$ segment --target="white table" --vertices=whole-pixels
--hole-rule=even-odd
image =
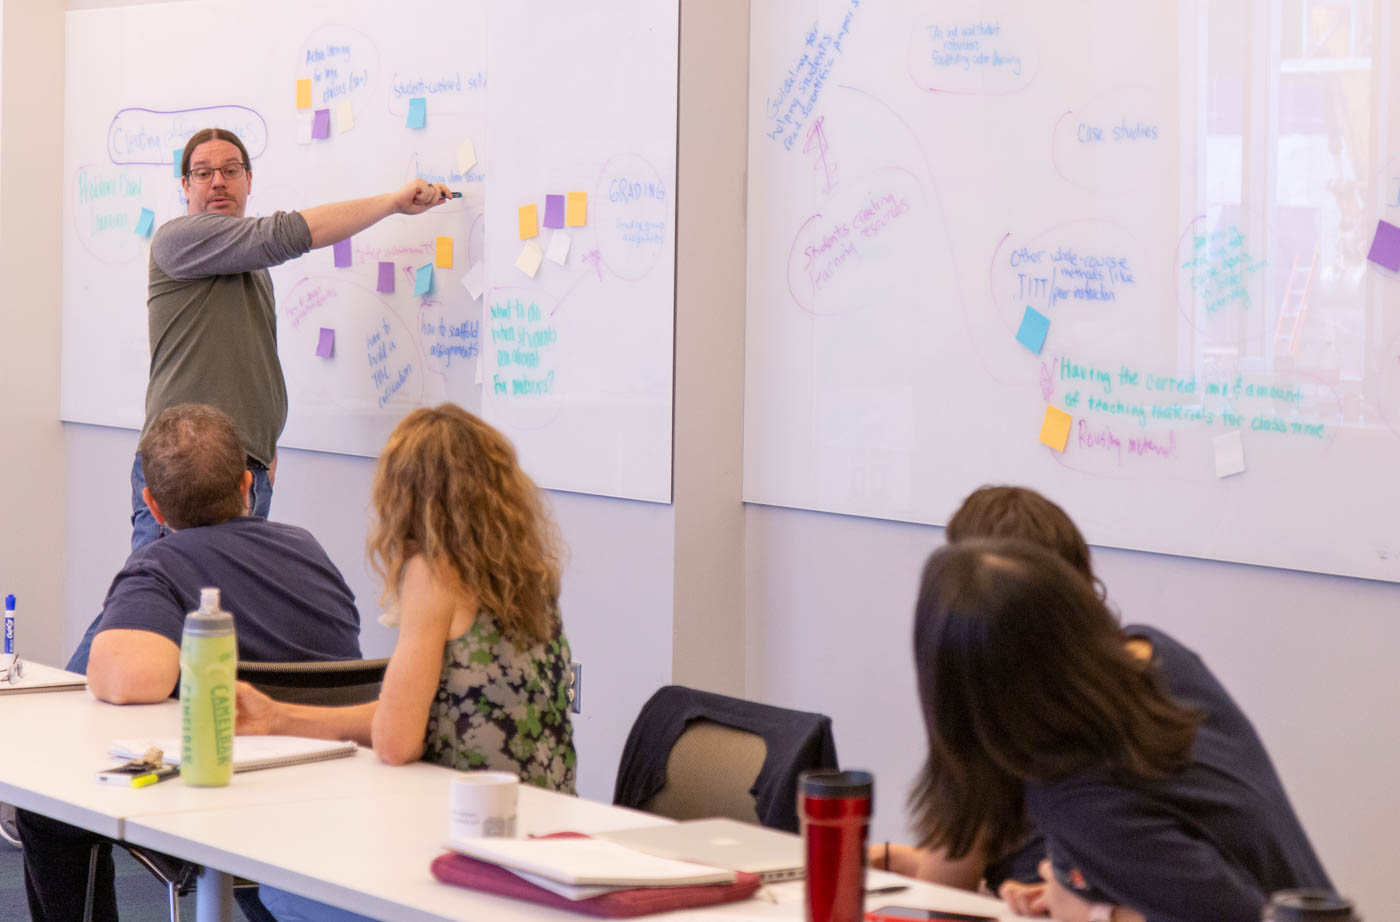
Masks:
[[[230,875],[243,876],[383,920],[521,920],[525,922],[576,922],[585,917],[438,883],[428,869],[446,836],[451,770],[423,763],[391,768],[364,750],[349,758],[236,775],[227,788],[192,788],[174,780],[137,790],[96,783],[94,773],[114,762],[105,752],[112,739],[177,736],[180,715],[176,702],[120,707],[99,703],[82,691],[1,696],[0,800],[100,833],[163,851],[203,866],[195,911],[200,922],[219,922],[232,918]],[[565,830],[592,832],[670,822],[660,817],[522,786],[519,817],[522,835]],[[765,888],[776,902],[760,898],[727,905],[667,914],[665,920],[790,920],[802,918],[801,882]],[[912,882],[907,892],[870,898],[870,907],[905,903],[996,916],[1005,908],[999,902],[962,891]]]

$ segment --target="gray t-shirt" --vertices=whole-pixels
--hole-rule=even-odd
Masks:
[[[179,217],[163,224],[152,239],[148,295],[148,323],[151,360],[146,400],[146,428],[169,406],[189,402],[211,404],[232,416],[248,456],[270,466],[287,414],[286,386],[277,353],[274,292],[267,268],[308,252],[312,240],[306,221],[298,212],[278,212],[262,218],[239,218],[212,212]]]

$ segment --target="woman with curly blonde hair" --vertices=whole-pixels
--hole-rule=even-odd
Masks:
[[[393,431],[379,460],[372,490],[373,524],[368,542],[370,562],[384,580],[385,621],[401,630],[377,702],[335,709],[274,702],[242,682],[239,687],[237,731],[351,739],[371,745],[383,761],[400,765],[420,758],[459,769],[484,768],[516,772],[525,782],[571,793],[575,786],[575,758],[567,697],[570,651],[557,610],[560,558],[558,535],[537,487],[520,468],[512,445],[500,432],[455,404],[410,412]]]

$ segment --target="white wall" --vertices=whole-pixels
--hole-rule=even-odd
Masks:
[[[1200,653],[1254,721],[1336,886],[1377,919],[1392,900],[1394,823],[1400,816],[1400,729],[1400,684],[1394,677],[1394,651],[1400,648],[1400,585],[1119,550],[1094,548],[1092,560],[1124,622],[1147,622],[1163,628]],[[878,778],[873,839],[907,840],[904,802],[925,751],[909,643],[918,576],[927,553],[942,543],[942,529],[752,505],[747,511],[748,695],[772,703],[821,711],[833,717],[842,766],[870,768]]]
[[[62,467],[63,443],[57,418],[61,201],[63,43],[62,12],[49,4],[8,0],[0,4],[0,278],[5,279],[0,308],[8,343],[0,393],[0,505],[4,512],[0,535],[0,595],[14,593],[18,599],[17,647],[23,654],[41,660],[55,658],[60,650],[57,630],[62,602],[65,492]]]

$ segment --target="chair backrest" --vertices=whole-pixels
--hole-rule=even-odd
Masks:
[[[249,682],[265,694],[277,700],[301,704],[340,705],[360,704],[377,699],[388,658],[363,660],[275,662],[240,662],[237,671],[238,678]]]
[[[641,805],[642,810],[678,820],[723,817],[760,824],[752,791],[767,754],[767,746],[758,734],[701,719],[691,722],[671,749],[666,762],[665,785]]]
[[[641,710],[631,730],[619,766],[613,803],[680,819],[723,816],[796,832],[798,828],[795,805],[796,780],[803,770],[838,767],[830,719],[820,714],[802,712],[678,686],[666,686],[656,692]]]

